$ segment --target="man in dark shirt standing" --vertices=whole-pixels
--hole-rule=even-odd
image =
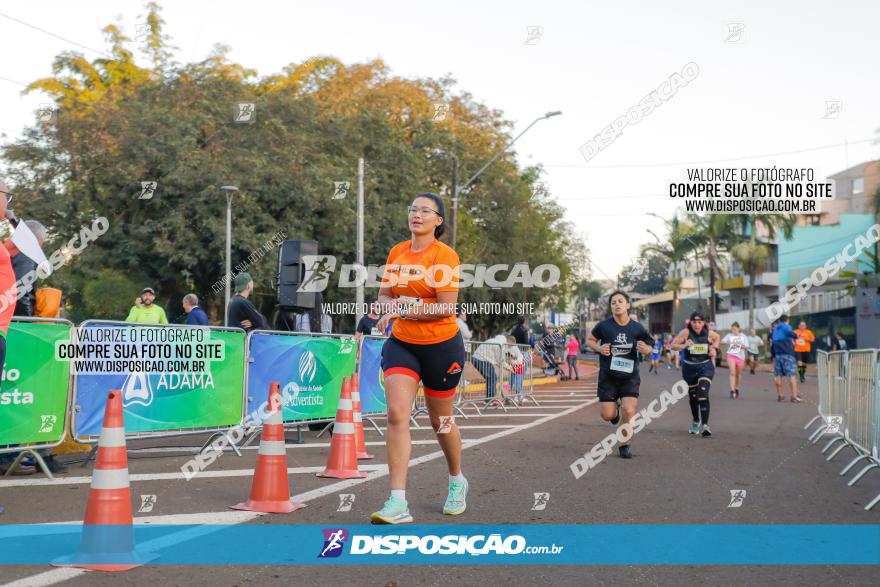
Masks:
[[[191,292],[183,296],[182,305],[187,315],[185,322],[185,324],[197,326],[208,326],[209,322],[207,314],[199,306],[199,301],[197,296]]]
[[[269,329],[267,321],[257,310],[248,297],[253,293],[253,280],[247,272],[242,272],[235,276],[233,286],[235,295],[231,299],[227,308],[227,323],[229,327],[242,328],[246,331],[257,330],[265,330]]]
[[[37,271],[38,263],[20,251],[13,241],[9,239],[5,245],[11,257],[11,261],[16,280],[21,281],[28,273]],[[35,300],[36,296],[34,284],[30,283],[24,293],[16,302],[14,316],[33,317],[35,309]],[[36,238],[41,248],[47,237],[47,231],[41,223],[28,219],[25,223]]]
[[[630,304],[628,295],[621,291],[616,291],[608,298],[612,317],[598,323],[593,329],[588,340],[589,347],[599,355],[599,373],[597,393],[600,403],[601,417],[616,427],[623,418],[624,424],[629,423],[635,415],[639,393],[640,378],[639,365],[639,354],[646,354],[652,351],[653,338],[641,324],[631,319],[629,314]],[[630,447],[631,437],[618,447],[621,458],[632,458]]]
[[[515,340],[518,345],[529,345],[529,333],[528,329],[525,325],[525,316],[518,316],[516,320],[517,324],[511,331],[510,334]]]
[[[362,337],[366,335],[381,335],[381,332],[374,328],[377,323],[378,323],[380,316],[376,311],[376,305],[372,302],[368,304],[368,313],[363,316],[358,323],[356,329],[356,340],[359,342]]]

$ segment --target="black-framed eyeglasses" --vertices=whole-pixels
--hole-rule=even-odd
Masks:
[[[6,200],[7,204],[11,203],[12,199],[13,201],[14,194],[11,192],[0,190],[0,194],[3,194],[6,198]]]
[[[408,214],[422,213],[422,215],[426,215],[435,214],[439,215],[439,212],[430,208],[425,207],[409,206],[407,209]]]

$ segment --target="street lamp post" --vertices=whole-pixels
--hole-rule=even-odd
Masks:
[[[454,176],[452,192],[452,202],[453,210],[450,243],[454,249],[456,237],[458,198],[460,193],[469,187],[484,171],[533,126],[538,122],[545,119],[562,114],[562,111],[551,111],[534,120],[521,132],[502,148],[460,187],[456,186],[457,181],[458,159],[454,158]]]
[[[231,275],[231,255],[232,211],[232,199],[234,194],[239,191],[238,187],[231,185],[226,185],[219,188],[226,194],[227,202],[226,225],[226,248],[225,271],[225,301],[223,309],[223,321],[224,325],[228,326],[227,319],[227,310],[230,299],[230,293],[232,276]]]

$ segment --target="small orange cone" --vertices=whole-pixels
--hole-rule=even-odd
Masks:
[[[375,456],[366,452],[365,439],[362,419],[359,386],[359,377],[356,371],[352,376],[351,381],[353,413],[353,417],[355,428],[355,433],[356,459],[361,460],[371,459]]]
[[[338,478],[342,479],[366,477],[366,474],[358,471],[354,419],[353,421],[352,399],[350,377],[344,377],[333,430],[329,455],[325,470],[321,473],[317,473],[316,476]]]
[[[108,395],[103,425],[98,445],[96,462],[93,472],[84,519],[80,548],[78,554],[62,557],[52,562],[54,566],[75,567],[101,571],[124,571],[139,567],[157,556],[135,551],[131,496],[127,464],[127,457],[121,394],[120,390],[111,390]]]
[[[291,501],[288,476],[280,387],[279,382],[271,382],[267,406],[268,414],[263,421],[261,438],[250,496],[247,501],[230,507],[234,509],[270,513],[289,513],[306,506]]]

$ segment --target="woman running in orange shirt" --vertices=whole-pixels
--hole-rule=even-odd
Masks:
[[[457,515],[465,512],[468,483],[461,471],[461,437],[453,418],[453,403],[465,360],[464,344],[456,319],[460,259],[452,248],[437,239],[444,233],[445,208],[441,197],[432,193],[420,193],[407,209],[411,238],[394,246],[388,256],[378,299],[385,313],[376,325],[382,333],[393,320],[392,333],[383,348],[382,359],[388,414],[386,440],[389,462],[391,494],[381,510],[371,514],[372,523],[400,524],[412,522],[405,491],[411,448],[409,422],[412,405],[421,380],[431,423],[447,461],[449,476],[448,496],[442,512],[447,515]]]

